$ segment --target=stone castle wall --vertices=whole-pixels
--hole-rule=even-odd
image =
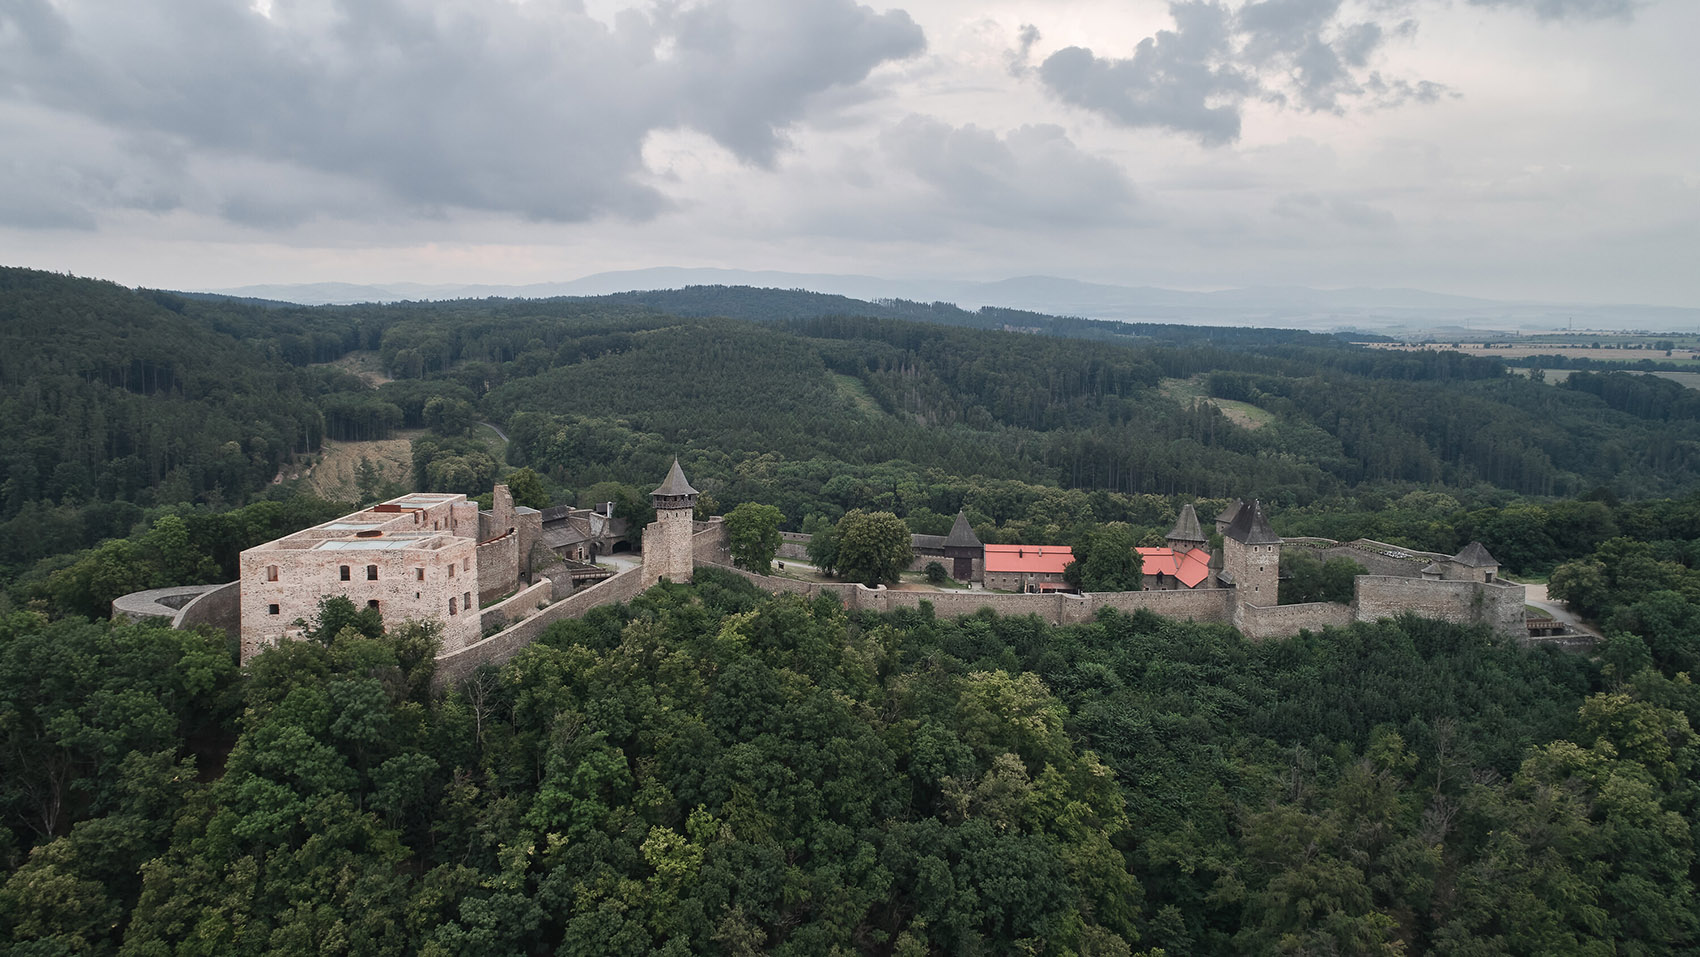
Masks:
[[[808,560],[807,547],[813,536],[807,533],[781,531],[781,543],[776,556],[781,559]]]
[[[473,540],[457,537],[439,549],[414,549],[338,551],[249,549],[239,559],[242,620],[241,660],[245,662],[276,641],[295,634],[295,620],[312,621],[323,596],[347,596],[360,609],[375,600],[385,621],[437,618],[444,623],[443,647],[456,650],[478,639],[477,600],[481,593]],[[367,579],[367,566],[377,566],[377,580]],[[340,578],[340,568],[349,567],[349,580]],[[272,566],[279,570],[275,581],[267,572]],[[419,569],[424,568],[425,580],[419,580]],[[448,613],[451,599],[455,612]]]
[[[478,575],[479,585],[478,600],[480,604],[508,594],[518,585],[519,549],[520,538],[515,529],[511,528],[495,538],[477,543],[475,557],[475,565]]]
[[[885,587],[870,588],[858,583],[816,583],[774,576],[763,576],[727,565],[715,566],[745,578],[770,592],[799,594],[808,597],[830,592],[837,595],[847,610],[887,612],[901,608],[919,608],[923,601],[932,605],[935,613],[942,617],[968,616],[988,609],[1000,615],[1020,616],[1035,615],[1052,624],[1070,624],[1091,620],[1102,607],[1131,612],[1142,609],[1183,620],[1226,623],[1230,620],[1231,591],[1224,589],[1073,594],[1026,594],[960,590],[938,591],[893,590]]]
[[[1358,576],[1357,581],[1357,620],[1372,621],[1408,613],[1460,624],[1482,623],[1509,637],[1526,638],[1524,592],[1522,585],[1460,581],[1439,581],[1387,576]]]
[[[630,600],[648,586],[641,566],[635,566],[551,605],[500,632],[457,651],[440,655],[437,659],[433,685],[439,690],[453,687],[483,665],[502,664],[534,641],[555,621],[579,617],[595,607]]]
[[[1354,609],[1348,604],[1321,602],[1300,604],[1267,606],[1241,605],[1235,610],[1234,623],[1244,634],[1255,639],[1262,639],[1293,636],[1304,630],[1321,630],[1328,627],[1346,627],[1354,621]]]
[[[554,582],[547,577],[540,577],[538,581],[501,602],[484,609],[478,614],[481,634],[497,627],[505,628],[526,617],[539,608],[548,605],[553,600]]]

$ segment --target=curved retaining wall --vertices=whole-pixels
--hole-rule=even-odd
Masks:
[[[181,629],[199,626],[214,628],[234,637],[239,636],[241,629],[240,580],[218,586],[203,593],[184,607],[173,620],[173,627]]]
[[[111,604],[110,617],[115,620],[140,621],[152,618],[165,618],[174,621],[184,608],[206,592],[222,586],[208,585],[197,585],[152,589],[127,594],[114,599]]]

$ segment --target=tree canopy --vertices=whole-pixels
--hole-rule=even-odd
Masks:
[[[870,586],[898,581],[900,574],[914,560],[911,534],[907,525],[890,512],[872,512],[856,509],[845,514],[836,525],[834,566],[839,577],[861,582]]]

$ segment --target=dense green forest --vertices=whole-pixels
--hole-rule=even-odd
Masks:
[[[1411,618],[1253,645],[1228,628],[1109,613],[1079,627],[983,616],[946,622],[926,612],[848,616],[829,598],[763,597],[742,580],[705,571],[694,586],[669,586],[556,627],[519,657],[440,698],[428,695],[430,630],[342,631],[265,653],[240,679],[215,641],[167,630],[10,616],[0,632],[0,701],[6,745],[0,931],[24,953],[909,954],[1356,953],[1528,954],[1655,953],[1688,950],[1699,932],[1692,880],[1700,742],[1689,725],[1700,699],[1685,676],[1598,666],[1583,656],[1522,650],[1485,632]]]
[[[1210,508],[1241,494],[1263,498],[1282,533],[1375,538],[1442,552],[1479,538],[1513,571],[1540,574],[1638,526],[1632,510],[1696,492],[1700,429],[1693,393],[1665,380],[1616,372],[1580,372],[1556,387],[1509,374],[1501,361],[1453,353],[1372,351],[1308,332],[1109,323],[894,301],[869,303],[803,292],[720,287],[549,301],[502,300],[309,308],[186,296],[7,268],[0,277],[0,577],[9,599],[55,613],[93,613],[121,589],[229,578],[237,551],[284,530],[274,516],[311,518],[352,504],[314,502],[284,478],[312,461],[326,440],[359,441],[414,430],[414,487],[480,493],[506,468],[532,467],[558,501],[609,497],[640,519],[645,492],[678,454],[713,512],[751,501],[779,506],[794,529],[860,508],[895,512],[918,532],[941,534],[964,508],[984,541],[1073,542],[1109,521],[1159,535],[1185,500]],[[154,525],[173,515],[190,525],[199,556],[162,557]],[[476,421],[494,422],[512,437],[503,460],[469,435]],[[338,362],[356,352],[385,370],[376,384]],[[267,502],[273,519],[222,518],[229,509]]]
[[[12,953],[805,954],[1651,954],[1700,948],[1700,904],[1694,896],[1700,655],[1700,405],[1675,384],[1596,365],[1555,386],[1508,374],[1500,361],[1451,353],[1380,353],[1307,332],[1138,325],[723,286],[586,299],[308,308],[137,290],[24,269],[0,269],[0,943]],[[1373,539],[1449,554],[1478,539],[1511,571],[1539,575],[1606,633],[1595,657],[1520,648],[1484,632],[1409,618],[1253,645],[1231,629],[1113,613],[1061,629],[1027,618],[848,615],[831,599],[771,598],[714,571],[555,627],[514,661],[433,696],[433,629],[327,605],[311,634],[238,669],[226,638],[100,621],[112,597],[140,588],[232,579],[239,550],[352,508],[317,499],[286,477],[332,442],[392,437],[412,438],[412,485],[473,493],[518,468],[530,501],[614,501],[633,520],[676,454],[713,513],[751,502],[777,507],[792,527],[818,527],[856,509],[894,512],[915,531],[942,535],[960,508],[988,543],[1160,537],[1188,501],[1207,519],[1234,495],[1261,496],[1281,534]],[[482,420],[509,434],[503,456],[471,433]],[[377,383],[350,370],[351,354],[384,370]]]

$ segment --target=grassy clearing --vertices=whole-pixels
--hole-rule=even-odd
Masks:
[[[380,481],[411,489],[413,480],[411,440],[424,434],[424,430],[406,430],[391,439],[359,442],[341,442],[326,440],[315,465],[303,472],[288,476],[303,478],[316,495],[335,501],[357,501],[360,496],[358,488],[358,468],[363,457],[379,469]]]
[[[840,395],[848,401],[852,406],[870,416],[882,416],[884,412],[868,391],[864,382],[856,377],[837,373],[829,374]]]
[[[1159,386],[1160,393],[1184,405],[1195,405],[1202,402],[1214,405],[1234,424],[1249,430],[1254,430],[1274,421],[1275,417],[1272,413],[1249,403],[1212,397],[1207,394],[1202,377],[1197,376],[1187,379],[1163,379]]]
[[[358,376],[374,387],[393,380],[383,370],[380,354],[376,350],[351,352],[328,364]]]

